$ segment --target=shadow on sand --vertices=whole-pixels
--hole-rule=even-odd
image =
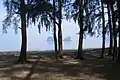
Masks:
[[[120,80],[120,64],[116,63],[113,61],[109,59],[99,59],[97,54],[96,56],[95,53],[100,51],[91,50],[87,50],[89,51],[84,51],[84,56],[86,59],[81,61],[79,60],[74,60],[74,54],[69,54],[71,53],[65,54],[65,56],[66,58],[62,60],[55,60],[53,56],[52,58],[49,54],[48,56],[46,55],[40,54],[42,55],[35,54],[29,55],[29,60],[32,62],[28,64],[20,64],[12,65],[9,63],[11,63],[17,59],[17,57],[13,56],[11,56],[11,58],[5,58],[8,60],[1,60],[0,63],[1,63],[0,70],[0,78],[2,78],[5,80]],[[10,59],[12,58],[12,60]]]

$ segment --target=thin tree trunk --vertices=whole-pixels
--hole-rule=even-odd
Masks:
[[[113,36],[112,30],[111,17],[110,9],[110,5],[108,1],[107,5],[108,15],[108,19],[109,23],[108,21],[109,25],[110,35],[110,40],[109,51],[108,55],[112,55],[113,53],[112,54],[113,43],[113,39],[112,34]]]
[[[78,50],[77,55],[75,59],[79,59],[83,60],[83,52],[82,48],[83,44],[83,35],[80,34],[83,34],[82,27],[80,30],[79,37]]]
[[[104,9],[103,0],[101,0],[102,10],[102,27],[103,25],[102,30],[102,49],[101,58],[105,57],[104,56],[105,48],[105,20],[104,13]]]
[[[21,4],[20,2],[20,9],[21,15],[20,13],[21,19],[21,31],[22,41],[21,48],[20,57],[19,55],[18,63],[23,63],[27,61],[26,56],[27,58],[26,53],[27,55],[26,49],[27,51],[27,39],[26,26],[26,15],[25,8],[25,4],[24,0],[20,0]]]
[[[114,43],[113,51],[113,55],[112,59],[115,60],[117,56],[117,35],[116,28],[116,24],[114,16],[115,15],[114,10],[113,4],[113,0],[110,1],[111,3],[110,7],[111,5],[112,17],[113,30]]]
[[[83,49],[82,51],[83,45],[83,32],[84,34],[83,29],[83,14],[82,1],[80,1],[79,8],[79,19],[80,17],[79,24],[80,30],[79,37],[78,50],[77,55],[75,59],[79,59],[83,60]]]
[[[119,27],[118,25],[119,33],[119,42],[118,55],[118,60],[120,60],[120,0],[117,1],[118,9],[118,14],[119,12],[118,16],[119,20],[118,23]]]
[[[53,28],[54,32],[54,45],[56,56],[57,54],[57,42],[56,29],[56,25],[55,20],[56,22],[55,17],[55,0],[53,0],[53,22],[54,30]]]
[[[58,32],[58,49],[59,53],[58,51],[58,57],[56,58],[63,58],[63,51],[62,38],[62,30],[61,26],[62,20],[62,0],[57,0],[59,1],[58,6],[59,4],[59,19]]]

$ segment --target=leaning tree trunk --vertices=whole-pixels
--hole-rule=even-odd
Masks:
[[[20,9],[21,23],[21,33],[22,39],[21,50],[19,58],[18,63],[22,63],[27,61],[26,56],[27,51],[26,53],[27,45],[27,39],[26,26],[26,15],[25,8],[25,4],[24,0],[20,0],[21,4],[20,2]]]
[[[113,39],[112,34],[113,36],[112,29],[111,19],[110,6],[110,2],[107,3],[108,16],[109,29],[110,33],[110,40],[109,51],[108,55],[112,55],[113,53],[112,54],[113,50],[112,52],[113,44]]]
[[[55,0],[53,0],[53,22],[54,30],[53,28],[54,32],[53,34],[54,38],[54,45],[56,56],[57,54],[57,42],[56,29],[56,25],[55,20],[56,22],[55,15]]]
[[[119,27],[118,25],[119,33],[119,42],[118,55],[118,60],[120,60],[120,0],[117,1],[118,9],[118,14],[119,12],[118,16],[119,20],[118,22],[119,24],[118,23]]]
[[[102,49],[101,58],[105,57],[104,56],[105,48],[105,20],[104,13],[104,9],[103,0],[101,0],[102,10],[102,27],[103,25],[102,30]]]
[[[59,20],[58,29],[58,51],[57,58],[63,58],[63,51],[62,38],[62,30],[61,26],[62,20],[62,0],[58,0],[59,2],[58,1],[59,11],[59,18],[58,22]]]
[[[114,43],[113,51],[113,55],[112,59],[115,60],[117,56],[117,37],[116,26],[115,17],[113,16],[115,16],[113,4],[113,0],[111,0],[111,2],[110,7],[111,5],[112,18],[113,30]]]
[[[79,22],[80,31],[79,36],[78,50],[77,55],[75,59],[79,59],[83,60],[83,54],[82,56],[83,53],[83,49],[82,51],[83,45],[83,32],[84,34],[83,27],[83,12],[82,1],[80,1],[79,8],[79,18],[80,18],[78,22]]]

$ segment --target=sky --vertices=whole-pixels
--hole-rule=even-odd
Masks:
[[[20,29],[18,29],[18,34],[15,34],[14,29],[10,28],[7,29],[7,34],[2,34],[2,21],[5,19],[6,11],[2,4],[2,0],[0,0],[0,51],[19,51],[21,46],[21,36]],[[46,32],[45,28],[42,28],[41,30],[41,34],[39,34],[37,27],[38,26],[31,26],[27,29],[28,43],[27,41],[28,45],[27,50],[29,51],[33,51],[40,50],[38,51],[49,50],[53,50],[54,48],[54,44],[52,43],[48,43],[47,40],[48,37],[52,37],[53,36],[52,31],[53,30]],[[70,39],[73,41],[67,42],[63,41],[63,47],[65,49],[77,49],[78,45],[78,37],[79,37],[77,33],[79,32],[79,28],[78,25],[73,22],[74,21],[69,22],[65,20],[63,20],[62,24],[62,28],[63,40],[68,36],[72,38]],[[97,38],[89,37],[89,36],[85,39],[84,39],[83,43],[83,47],[84,49],[89,48],[100,48],[101,46],[101,37]],[[107,41],[106,43],[106,47],[109,46],[108,42],[110,41],[106,40]]]

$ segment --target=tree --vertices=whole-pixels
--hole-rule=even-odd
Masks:
[[[113,35],[114,39],[113,37],[114,44],[113,51],[113,55],[112,59],[115,60],[117,56],[117,36],[116,25],[115,16],[114,7],[113,6],[114,2],[115,1],[111,0],[110,3],[112,15],[112,19],[113,31]]]
[[[101,58],[105,57],[104,56],[105,46],[105,20],[104,7],[103,0],[101,0],[102,12],[102,27],[103,25],[102,30],[102,49]]]
[[[89,34],[91,36],[95,35],[96,33],[98,37],[100,35],[101,23],[100,25],[101,21],[101,13],[99,9],[100,9],[99,4],[99,0],[92,0],[88,1],[90,0],[85,0],[81,2],[82,6],[81,4],[82,7],[79,6],[79,2],[80,4],[79,0],[74,1],[76,2],[68,2],[70,3],[66,4],[65,9],[66,14],[65,15],[67,20],[70,20],[72,17],[75,22],[76,23],[77,21],[80,29],[79,35],[79,39],[78,50],[76,58],[80,58],[80,56],[82,56],[81,59],[83,59],[83,57],[81,53],[82,53],[82,47],[81,47],[83,43],[83,37],[84,37]],[[96,25],[97,23],[97,27]],[[81,35],[81,39],[80,37]]]
[[[7,0],[3,0],[5,1],[3,3],[6,8],[7,14],[7,16],[3,22],[3,32],[5,30],[6,32],[6,26],[11,26],[11,23],[14,22],[13,24],[14,24],[16,28],[14,29],[17,29],[19,24],[18,24],[20,19],[21,23],[21,28],[20,26],[21,32],[22,42],[21,47],[20,56],[17,62],[20,63],[18,62],[23,62],[21,63],[26,62],[27,62],[26,55],[27,51],[26,53],[27,47],[27,38],[26,27],[27,29],[26,22],[26,10],[25,1],[23,0],[17,1],[9,0],[11,1]]]
[[[12,0],[8,1],[10,0],[4,0],[4,5],[6,8],[7,12],[7,16],[3,22],[3,32],[6,32],[7,26],[11,26],[12,21],[14,25],[16,28],[14,29],[17,29],[19,25],[19,21],[21,18],[21,27],[19,27],[21,30],[22,41],[20,54],[19,58],[17,62],[19,63],[20,61],[20,63],[27,62],[27,51],[26,53],[27,47],[27,36],[26,29],[28,25],[33,23],[36,24],[36,22],[40,22],[38,24],[39,33],[40,31],[40,27],[44,25],[45,25],[47,31],[49,29],[50,25],[51,22],[49,21],[51,20],[50,17],[47,16],[49,16],[46,11],[50,12],[48,11],[52,12],[51,5],[52,4],[50,4],[44,0],[40,1],[36,0],[32,1],[34,0],[27,0],[27,2],[25,2],[25,0],[16,1]],[[35,6],[38,5],[40,6]],[[40,21],[39,19],[40,16]],[[44,6],[46,7],[43,7]]]
[[[119,40],[118,53],[118,60],[120,60],[120,0],[117,1],[118,13],[118,26],[119,36]]]
[[[58,16],[59,14],[58,21],[58,52],[59,50],[57,57],[58,58],[63,58],[63,51],[62,38],[62,30],[61,26],[62,22],[62,0],[58,0]]]
[[[24,0],[20,0],[20,11],[21,25],[21,33],[22,41],[20,54],[19,58],[18,63],[23,62],[21,63],[26,62],[27,62],[26,56],[27,52],[27,36],[26,27],[27,29],[26,22],[26,12],[25,1]]]
[[[75,59],[81,59],[82,60],[83,59],[83,55],[81,54],[83,54],[82,50],[83,42],[83,32],[84,34],[83,29],[83,8],[82,4],[83,6],[82,2],[83,4],[82,0],[76,0],[76,3],[79,8],[78,7],[79,11],[78,16],[79,16],[78,21],[79,29],[80,27],[79,37],[78,50],[77,55]]]
[[[116,26],[116,22],[117,22],[118,11],[117,10],[115,10],[115,7],[113,5],[117,5],[115,3],[117,0],[113,0],[112,2],[111,0],[104,0],[103,2],[104,2],[104,4],[106,4],[107,5],[107,10],[108,10],[108,22],[106,27],[106,29],[109,29],[109,33],[110,33],[110,45],[109,45],[109,52],[108,55],[112,55],[113,54],[114,57],[116,55],[117,56],[117,53],[113,54],[114,51],[117,51],[117,49],[115,50],[115,47],[113,48],[113,44],[115,42],[115,46],[117,44],[117,39],[115,40],[115,36],[114,35],[116,34],[116,38],[117,38],[117,33],[118,33],[117,26]],[[112,15],[112,12],[114,14],[116,13],[116,15]],[[115,25],[114,29],[113,29],[113,26]],[[116,31],[116,32],[113,32],[113,31]],[[111,17],[111,15],[113,16]],[[115,41],[113,42],[113,41]],[[113,22],[114,21],[114,22]],[[116,28],[116,29],[115,29]],[[114,37],[114,38],[113,37]],[[117,47],[116,47],[117,48]]]
[[[62,4],[63,4],[62,0],[58,0],[58,2],[57,1],[53,1],[53,6],[49,1],[41,0],[43,1],[34,0],[36,1],[32,1],[35,3],[31,6],[37,6],[35,7],[29,11],[30,15],[29,13],[29,18],[32,18],[32,22],[36,23],[36,22],[42,23],[43,26],[43,22],[46,27],[47,28],[52,25],[51,24],[53,21],[54,31],[54,38],[55,44],[54,42],[55,48],[55,50],[57,54],[57,57],[55,58],[63,58],[63,54],[62,43],[62,31],[61,27],[62,19]],[[58,27],[58,53],[57,50],[57,45],[56,30],[56,23]],[[38,18],[39,18],[42,20],[39,22]],[[57,4],[59,5],[55,5],[55,3],[59,3]],[[56,19],[57,17],[58,21],[57,23]],[[44,7],[42,10],[41,7],[42,7],[44,6]],[[38,27],[40,27],[39,25]]]
[[[56,0],[53,0],[53,24],[54,30],[53,28],[54,32],[53,35],[54,33],[54,45],[56,56],[57,54],[57,42],[56,29],[56,25],[55,21],[56,23],[56,18],[55,13],[56,15],[55,11],[56,13],[55,1]]]
[[[111,18],[111,14],[110,10],[111,12],[110,5],[110,0],[108,0],[107,3],[108,16],[108,21],[110,34],[110,40],[109,51],[108,55],[112,55],[112,54],[113,50],[112,52],[113,44],[113,34],[112,29]]]

